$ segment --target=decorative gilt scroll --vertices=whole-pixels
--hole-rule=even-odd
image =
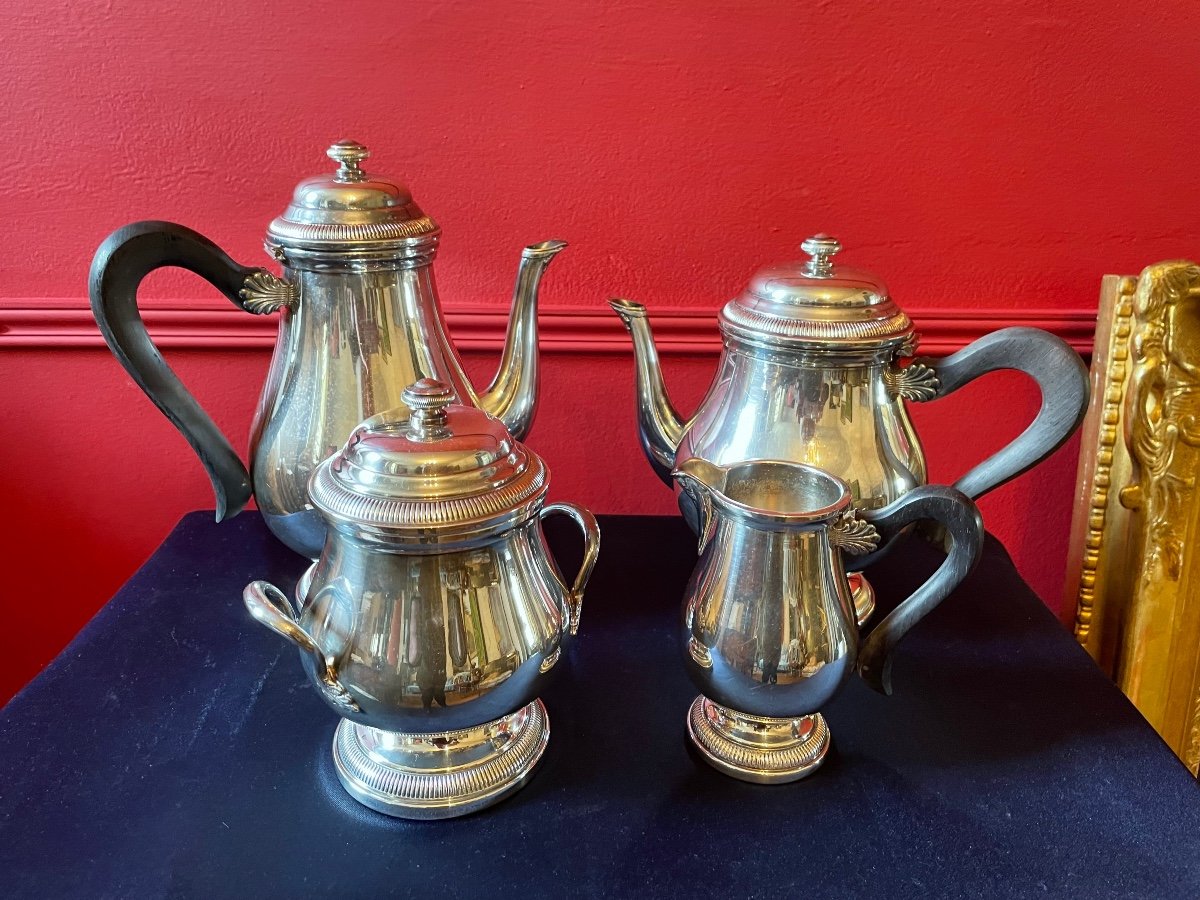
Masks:
[[[1092,366],[1092,398],[1084,428],[1067,582],[1068,597],[1076,606],[1075,637],[1113,678],[1195,775],[1200,767],[1200,496],[1196,493],[1200,471],[1200,266],[1184,260],[1151,265],[1138,278],[1106,276],[1102,286],[1099,324]]]

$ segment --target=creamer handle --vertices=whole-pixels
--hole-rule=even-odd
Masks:
[[[891,694],[890,674],[893,649],[906,633],[946,598],[970,573],[978,561],[982,549],[983,533],[982,519],[974,503],[958,489],[938,485],[918,487],[882,509],[859,513],[860,517],[874,525],[885,543],[894,538],[908,525],[918,520],[930,520],[943,526],[949,540],[949,551],[946,559],[924,583],[881,621],[865,639],[859,652],[858,672],[872,688],[886,694]]]

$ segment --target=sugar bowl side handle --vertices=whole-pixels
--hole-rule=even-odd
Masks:
[[[308,654],[314,662],[316,678],[324,694],[335,706],[350,712],[361,712],[360,707],[350,694],[337,678],[336,662],[322,651],[312,636],[299,624],[297,615],[286,595],[279,589],[268,582],[259,580],[247,585],[243,593],[243,601],[252,617]]]
[[[858,672],[872,688],[884,694],[890,694],[892,651],[905,634],[949,595],[966,577],[978,562],[983,542],[983,524],[977,506],[958,489],[937,485],[917,488],[882,509],[857,514],[877,528],[885,544],[908,525],[919,520],[930,520],[943,526],[949,539],[949,551],[946,559],[927,581],[902,602],[871,631],[862,644],[858,661]],[[862,564],[868,564],[871,557],[865,557]]]
[[[584,593],[587,584],[598,557],[600,540],[600,532],[595,517],[587,510],[574,504],[565,502],[547,505],[541,511],[540,516],[542,520],[553,515],[565,515],[572,519],[578,526],[583,534],[584,542],[583,556],[578,574],[567,593],[567,605],[570,618],[569,633],[574,636],[578,630]]]

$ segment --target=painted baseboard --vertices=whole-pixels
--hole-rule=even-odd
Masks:
[[[921,336],[919,352],[930,355],[947,354],[992,331],[1010,325],[1039,327],[1057,335],[1083,355],[1091,352],[1097,314],[1091,310],[1017,309],[986,308],[965,310],[908,310]],[[142,315],[158,347],[199,350],[268,349],[274,346],[277,328],[275,316],[252,316],[234,308],[225,309],[184,301],[146,301]],[[66,299],[40,298],[0,300],[0,350],[12,348],[56,350],[102,348],[105,344],[85,302]],[[630,340],[619,318],[606,308],[559,307],[542,308],[539,313],[540,345],[545,353],[628,354]],[[714,309],[652,307],[650,317],[660,352],[715,354],[722,348]],[[459,350],[500,350],[508,322],[507,307],[458,306],[445,309],[448,327]]]

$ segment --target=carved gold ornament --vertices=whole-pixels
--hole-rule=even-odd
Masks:
[[[1076,609],[1075,637],[1113,678],[1194,774],[1200,769],[1200,538],[1200,509],[1196,489],[1200,471],[1200,266],[1183,260],[1150,265],[1138,278],[1107,276],[1102,287],[1100,319],[1092,367],[1093,395],[1084,429],[1067,589]]]

